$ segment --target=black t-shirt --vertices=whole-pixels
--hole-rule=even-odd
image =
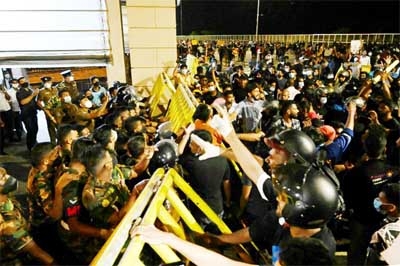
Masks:
[[[252,240],[258,243],[262,243],[264,247],[271,251],[273,256],[277,257],[279,253],[279,245],[281,241],[286,241],[293,237],[290,234],[289,226],[285,225],[281,226],[277,217],[274,210],[267,213],[263,218],[257,219],[254,223],[250,225],[249,229],[250,235]],[[332,259],[334,259],[336,248],[336,242],[334,237],[331,231],[325,226],[323,226],[320,231],[312,236],[311,237],[321,240],[329,250],[329,253]]]
[[[192,187],[209,206],[217,214],[222,212],[223,208],[223,202],[222,185],[224,180],[228,180],[230,177],[230,168],[227,159],[220,156],[203,160],[201,160],[190,152],[182,155],[180,159],[180,162],[183,167],[189,174],[187,180]]]
[[[21,111],[21,116],[22,118],[30,116],[35,116],[37,113],[37,107],[35,99],[33,99],[28,103],[24,105],[21,104],[21,101],[26,98],[30,96],[33,92],[30,88],[21,88],[18,92],[17,90],[16,96],[20,105]]]
[[[378,195],[383,185],[389,182],[394,182],[396,177],[397,176],[392,174],[398,172],[383,160],[375,159],[371,159],[368,161],[363,163],[358,167],[356,167],[349,171],[344,177],[342,183],[342,188],[346,205],[349,209],[353,209],[353,217],[362,224],[369,225],[378,226],[383,217],[374,209],[373,202]],[[355,193],[356,190],[362,193]]]
[[[328,227],[327,226],[323,226],[320,231],[315,234],[311,236],[312,238],[321,240],[321,241],[328,249],[332,261],[334,261],[336,249],[336,241],[332,233]],[[286,241],[292,238],[289,228],[283,227],[281,227],[281,230],[278,230],[276,235],[275,236],[275,241],[274,246],[279,246],[279,242]]]
[[[203,94],[203,99],[206,104],[211,105],[215,100],[215,99],[219,98],[223,96],[218,90],[215,96],[211,95],[211,92],[206,92],[208,93]]]

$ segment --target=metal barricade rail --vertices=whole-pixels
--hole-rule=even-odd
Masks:
[[[158,169],[153,175],[144,189],[141,193],[132,207],[125,216],[93,260],[90,265],[102,266],[117,265],[144,265],[140,258],[144,243],[139,236],[130,237],[130,231],[134,226],[154,224],[157,218],[171,231],[178,236],[185,239],[185,232],[183,228],[176,219],[170,213],[164,203],[168,201],[170,208],[176,211],[180,220],[192,231],[203,235],[204,231],[177,194],[178,189],[202,211],[218,228],[223,233],[231,233],[230,229],[222,220],[192,188],[172,167],[166,172],[162,169]],[[181,260],[169,246],[162,244],[150,245],[153,250],[160,256],[164,263],[173,263]],[[240,250],[248,255],[250,254],[244,247],[240,245]]]

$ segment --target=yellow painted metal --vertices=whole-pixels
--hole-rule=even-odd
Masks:
[[[94,259],[92,260],[91,265],[96,265],[103,266],[113,265],[120,251],[123,247],[125,243],[129,236],[129,231],[132,225],[132,222],[141,216],[148,203],[153,195],[153,190],[158,184],[165,173],[164,169],[160,168],[154,173],[148,183],[139,196],[136,201],[134,205],[127,213],[115,229],[112,234],[100,250]]]
[[[171,230],[179,237],[183,239],[186,239],[185,233],[182,227],[181,226],[174,218],[165,208],[166,207],[161,206],[158,213],[158,219]]]
[[[158,103],[159,105],[161,99],[164,94],[173,94],[176,92],[175,88],[172,83],[168,76],[165,72],[162,72],[157,78],[152,89],[152,96],[150,100],[150,112],[152,117],[155,116],[158,110]]]
[[[144,243],[140,237],[130,237],[129,232],[132,228],[138,225],[145,225],[154,224],[157,218],[178,236],[183,239],[186,238],[184,229],[179,223],[177,219],[181,218],[190,230],[202,234],[204,231],[179,197],[175,188],[180,189],[210,220],[216,224],[222,233],[231,233],[230,229],[206,203],[174,169],[169,169],[167,173],[161,168],[155,172],[135,203],[114,231],[112,235],[100,251],[90,265],[144,265],[140,258]],[[180,261],[180,259],[172,249],[168,246],[163,244],[157,245],[150,245],[165,263],[171,263]],[[174,218],[168,210],[163,206],[167,199],[172,211],[179,217]],[[120,260],[116,262],[119,253],[123,253]],[[242,247],[243,251],[248,252]]]
[[[216,224],[219,229],[222,233],[230,233],[232,232],[229,228],[207,204],[193,189],[174,169],[169,169],[166,175],[167,176],[171,175],[173,177],[174,183],[178,188],[182,190],[189,199],[208,217],[212,222]]]
[[[172,96],[166,116],[171,123],[172,127],[172,131],[176,133],[180,128],[185,127],[192,121],[192,116],[197,106],[197,102],[192,93],[187,87],[182,84],[179,84],[174,95]]]
[[[173,183],[173,179],[167,175],[165,175],[161,182],[161,184],[155,194],[152,200],[149,205],[147,210],[142,219],[141,224],[145,225],[154,224],[158,214],[158,212],[164,201],[168,192],[171,188]],[[130,241],[134,243],[129,243],[118,265],[132,265],[132,261],[136,259],[138,255],[137,253],[140,246],[137,241],[141,242],[140,238],[134,238],[135,241]],[[171,248],[163,244],[159,245],[150,245],[154,250],[161,258],[165,263],[171,263],[180,261],[180,259]]]
[[[199,233],[204,233],[203,229],[202,228],[197,222],[191,213],[184,204],[179,197],[176,192],[176,191],[172,190],[168,192],[167,197],[171,205],[178,213],[187,226],[193,231]]]

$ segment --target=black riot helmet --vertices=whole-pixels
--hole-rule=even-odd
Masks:
[[[168,139],[162,139],[155,144],[155,151],[150,163],[152,169],[156,169],[162,167],[174,167],[176,163],[178,160],[178,147],[175,141]]]
[[[306,166],[293,163],[280,167],[275,173],[273,179],[274,187],[280,196],[286,197],[286,204],[282,211],[282,215],[289,224],[295,226],[308,229],[321,227],[327,223],[334,215],[338,207],[338,201],[339,199],[337,187],[322,171],[312,166]]]
[[[164,139],[169,139],[173,140],[177,137],[175,133],[174,133],[172,129],[172,125],[171,121],[166,121],[158,126],[155,138],[157,142],[158,141]]]
[[[289,161],[293,161],[293,160],[302,164],[308,164],[313,162],[315,154],[316,147],[312,139],[305,133],[301,131],[292,129],[287,129],[269,138],[265,139],[267,145],[272,148],[278,148],[283,149],[289,152],[290,157]]]

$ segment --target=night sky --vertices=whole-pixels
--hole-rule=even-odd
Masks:
[[[309,34],[318,33],[399,33],[400,21],[399,15],[400,1],[384,0],[380,1],[364,0],[341,0],[337,1],[321,0],[316,1],[298,0],[260,0],[259,34],[296,34],[305,33]],[[191,33],[214,34],[255,34],[256,20],[257,0],[181,0],[181,6],[177,8],[177,34],[181,35],[180,18],[180,8],[182,8],[183,34],[186,35]]]

